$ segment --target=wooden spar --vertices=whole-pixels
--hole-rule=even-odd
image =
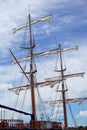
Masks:
[[[28,85],[18,86],[20,87],[9,88],[9,90],[21,89],[20,90],[20,91],[28,89],[30,89],[30,84],[26,84]],[[46,82],[48,81],[44,82],[40,82],[33,85],[37,86],[38,85],[40,87],[42,87],[46,85],[50,85],[50,82]],[[57,82],[58,82],[58,81],[57,80]]]
[[[36,84],[34,84],[35,88],[37,85],[38,87],[42,87],[50,85],[55,85],[56,83],[60,83],[62,80],[61,76],[56,76],[58,77],[54,77],[45,79],[47,81],[43,82],[39,82]],[[29,85],[19,86],[20,87],[11,88],[8,90],[15,92],[17,94],[19,94],[19,92],[27,89],[30,89],[30,83]],[[64,75],[64,80],[68,79],[66,78],[70,78],[73,77],[71,78],[76,77],[83,77],[85,72],[81,72],[83,73],[70,74]]]
[[[52,15],[53,14],[48,15],[46,16],[33,21],[32,20],[30,24],[28,23],[22,25],[13,29],[13,34],[17,32],[15,31],[17,31],[24,28],[29,26],[30,25],[35,24],[39,22],[46,21],[48,20],[49,21]]]
[[[14,93],[18,95],[20,91],[27,90],[25,89],[30,89],[30,84],[28,85],[26,85],[12,88],[8,89],[9,90],[14,92],[16,92]],[[53,85],[59,82],[62,82],[57,80],[54,82],[55,81],[50,81],[40,82],[36,84],[34,84],[35,88],[38,86],[38,87],[42,87],[50,85],[54,84]]]
[[[29,23],[30,27],[29,25],[30,37],[30,50],[29,48],[30,52],[30,58],[31,56],[30,61],[30,81],[31,91],[31,95],[32,109],[32,113],[34,117],[34,120],[36,120],[36,112],[35,103],[35,99],[34,86],[34,79],[33,66],[33,57],[32,59],[33,55],[33,47],[32,36],[31,23],[31,18],[29,14]]]
[[[87,100],[87,97],[82,97],[84,98],[76,98],[66,99],[66,103],[70,103],[73,102],[71,103],[79,102],[80,103],[86,100]],[[42,103],[46,103],[51,105],[59,103],[63,103],[63,100],[53,100],[51,101],[46,101]]]
[[[0,107],[6,109],[20,113],[25,115],[29,115],[32,116],[32,114],[19,110],[18,110],[14,108],[8,107],[0,104]]]
[[[64,89],[65,91],[64,86],[64,72],[63,69],[64,71],[63,67],[62,56],[61,48],[61,45],[59,43],[60,55],[60,64],[61,70],[62,84],[62,97],[63,103],[63,107],[64,121],[64,127],[66,130],[68,126],[67,122],[67,118],[66,105],[65,93]]]
[[[49,50],[44,52],[36,53],[38,54],[33,54],[33,58],[36,58],[42,56],[43,56],[47,55],[45,56],[49,55],[59,53],[59,48],[51,50]],[[62,53],[64,51],[74,50],[77,50],[78,48],[78,46],[77,45],[69,48],[62,49]],[[30,59],[30,56],[26,57],[18,59],[17,58],[18,62],[19,62],[23,61],[27,59],[31,60]],[[14,64],[17,63],[15,59],[13,62]]]
[[[80,73],[68,74],[65,75],[64,73],[64,79],[76,77],[83,77],[85,73],[86,72],[82,72]],[[62,80],[62,77],[60,76],[55,76],[57,77],[48,78],[44,79],[47,81],[51,81],[54,80],[54,81],[58,79],[61,80]]]
[[[18,65],[24,74],[25,76],[28,80],[29,82],[29,78],[26,74],[18,61],[11,50],[9,49],[10,52],[16,61]]]

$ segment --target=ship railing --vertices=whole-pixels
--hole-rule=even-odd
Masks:
[[[53,129],[62,130],[62,123],[60,122],[46,121],[32,121],[34,120],[30,121],[30,128],[35,129]]]
[[[24,127],[23,120],[9,119],[0,119],[0,128],[4,128],[2,127],[9,128],[23,128]]]

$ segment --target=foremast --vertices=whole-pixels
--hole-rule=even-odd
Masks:
[[[30,38],[30,49],[29,47],[30,53],[30,58],[31,56],[30,61],[30,79],[31,93],[31,97],[32,107],[32,111],[33,119],[36,120],[36,115],[35,104],[35,100],[34,87],[34,77],[33,64],[33,51],[34,45],[32,40],[32,36],[31,23],[31,18],[29,14],[29,24]]]
[[[34,86],[35,88],[34,79],[34,73],[37,71],[35,70],[34,72],[33,64],[33,49],[35,46],[33,43],[32,36],[32,32],[31,25],[39,22],[46,21],[48,20],[49,21],[51,17],[51,14],[46,16],[33,21],[31,21],[31,17],[29,13],[28,21],[29,22],[25,24],[13,29],[13,33],[14,33],[19,30],[26,27],[29,27],[30,39],[30,43],[28,48],[24,47],[22,48],[27,49],[29,49],[30,53],[30,70],[29,74],[30,74],[28,78],[26,71],[25,73],[24,71],[20,64],[19,63],[19,62],[13,54],[11,50],[10,51],[12,55],[16,61],[22,71],[28,80],[29,81],[30,81],[31,95],[32,109],[32,119],[35,120],[36,120],[36,114],[35,101],[35,97]],[[30,76],[30,80],[29,78]]]

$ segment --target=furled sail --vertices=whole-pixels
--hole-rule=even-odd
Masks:
[[[33,58],[36,58],[41,56],[45,56],[53,54],[56,54],[60,52],[59,48],[51,50],[38,53],[33,55]],[[78,45],[68,48],[62,49],[62,53],[64,51],[73,50],[77,50],[78,49]],[[27,57],[18,59],[16,60],[19,62],[23,61],[27,59],[30,59],[30,56]],[[17,63],[15,59],[13,62],[14,64]]]
[[[70,103],[73,102],[71,103],[79,102],[80,103],[86,100],[87,100],[87,97],[82,97],[84,98],[76,98],[66,99],[66,103]],[[64,101],[62,100],[53,100],[51,101],[45,101],[44,103],[50,104],[51,105],[59,103],[62,103]]]
[[[45,21],[49,21],[52,15],[51,13],[50,15],[48,15],[46,16],[33,21],[31,21],[31,25],[36,23]],[[28,24],[30,23],[25,23],[27,24],[24,24],[20,26],[13,29],[13,34],[17,32],[15,31],[17,31],[30,25]]]
[[[38,87],[42,87],[46,86],[51,85],[54,83],[60,83],[62,81],[62,77],[60,76],[56,76],[58,77],[54,77],[45,79],[47,81],[43,82],[40,82],[34,85],[37,87],[38,85]],[[23,90],[30,89],[30,84],[28,85],[26,85],[12,88],[8,89],[16,93],[16,94],[20,94],[18,93]],[[68,78],[75,77],[83,77],[85,72],[81,72],[83,73],[70,74],[64,75],[64,80]]]

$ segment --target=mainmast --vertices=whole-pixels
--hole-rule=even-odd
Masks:
[[[32,113],[34,117],[34,121],[36,118],[36,114],[35,105],[35,101],[34,88],[34,77],[33,64],[33,50],[34,46],[32,40],[32,36],[31,23],[31,18],[29,14],[29,24],[30,38],[30,49],[29,47],[30,53],[30,58],[31,56],[30,61],[30,82],[31,90],[31,94],[32,108]]]
[[[62,55],[61,45],[59,43],[60,55],[60,61],[61,71],[60,69],[62,80],[62,94],[63,106],[64,120],[64,126],[66,129],[68,125],[67,124],[67,118],[66,105],[65,92],[66,91],[64,87],[64,73],[65,69],[63,69]]]

